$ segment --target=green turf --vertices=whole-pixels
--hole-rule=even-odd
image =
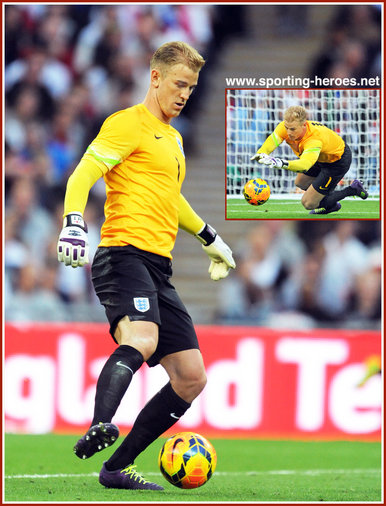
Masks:
[[[345,501],[370,502],[381,501],[381,444],[356,442],[308,442],[286,441],[234,440],[212,439],[218,455],[218,463],[216,471],[208,483],[199,489],[181,490],[171,485],[161,476],[157,466],[157,456],[163,440],[155,441],[137,460],[138,470],[144,473],[145,477],[163,485],[165,490],[161,492],[106,489],[99,484],[97,476],[102,463],[113,452],[114,446],[86,461],[79,460],[71,451],[76,437],[52,435],[5,435],[4,501],[25,502],[143,502],[260,502],[264,501],[281,502]]]
[[[271,199],[261,206],[253,206],[247,203],[244,199],[236,198],[228,198],[226,206],[226,219],[315,219],[319,220],[332,219],[380,219],[380,204],[378,199],[368,199],[364,201],[357,198],[351,199],[347,199],[341,202],[342,208],[337,212],[326,215],[310,215],[309,211],[305,210],[300,201],[300,195],[298,200],[286,199]]]

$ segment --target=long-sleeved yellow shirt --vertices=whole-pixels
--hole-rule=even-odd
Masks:
[[[181,194],[181,186],[185,176],[185,159],[181,136],[177,130],[159,120],[141,103],[133,107],[117,112],[105,120],[98,135],[90,145],[81,161],[68,181],[65,200],[64,214],[77,211],[83,214],[90,189],[97,179],[103,176],[106,184],[105,221],[102,227],[100,246],[120,246],[130,244],[147,251],[171,258],[171,254],[179,227],[193,234],[197,233],[204,225],[204,221],[196,214]]]
[[[291,141],[288,136],[283,121],[276,127],[274,131],[266,140],[257,152],[269,154],[276,149],[284,140],[288,144],[299,159],[297,160],[290,160],[288,164],[288,169],[297,172],[304,172],[311,168],[316,162],[331,163],[340,159],[345,149],[345,144],[343,140],[337,133],[320,123],[311,121],[306,121],[306,132],[300,141]]]

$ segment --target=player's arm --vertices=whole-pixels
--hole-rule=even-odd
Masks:
[[[298,160],[292,160],[288,162],[288,170],[295,172],[305,172],[311,168],[317,161],[320,155],[321,147],[314,146],[316,147],[311,147],[307,149],[306,148]]]
[[[267,157],[258,162],[260,163],[269,167],[269,168],[280,169],[280,168],[292,171],[292,172],[301,173],[305,172],[311,168],[315,164],[319,157],[322,146],[321,141],[313,141],[307,144],[301,156],[296,160],[285,160],[281,158]]]
[[[209,268],[209,272],[212,279],[216,281],[227,276],[230,268],[235,268],[235,262],[232,255],[232,252],[228,245],[223,241],[214,228],[204,222],[200,216],[196,213],[187,201],[182,194],[180,194],[179,213],[179,227],[184,230],[193,235],[201,242],[204,250],[208,255],[211,261]]]
[[[273,152],[283,141],[285,137],[282,137],[282,129],[281,124],[275,128],[274,132],[270,134],[264,142],[262,146],[257,150],[256,154],[251,157],[251,161],[255,161],[259,162],[265,158],[267,158],[269,154]]]
[[[63,228],[60,234],[57,247],[58,260],[73,267],[82,266],[89,262],[88,253],[88,249],[87,226],[83,219],[83,215],[87,202],[90,189],[103,174],[105,169],[102,163],[97,161],[91,155],[85,154],[76,168],[70,177],[67,183],[64,205],[64,213]]]
[[[58,260],[74,267],[81,266],[88,262],[88,252],[87,227],[83,219],[83,213],[87,202],[90,189],[97,180],[122,162],[135,148],[139,142],[140,132],[138,125],[138,112],[134,109],[119,111],[106,119],[97,136],[89,146],[85,154],[69,179],[67,185],[64,206],[64,226],[60,235],[57,249],[58,253]]]

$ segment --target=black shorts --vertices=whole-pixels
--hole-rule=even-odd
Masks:
[[[346,143],[344,151],[340,159],[331,163],[316,162],[308,171],[304,172],[305,175],[316,178],[312,183],[312,185],[317,192],[326,195],[333,191],[342,178],[348,171],[350,167],[352,159],[352,155],[351,150]]]
[[[164,257],[138,249],[131,245],[127,246],[99,247],[94,257],[92,268],[92,281],[97,295],[101,303],[105,308],[106,315],[110,324],[110,332],[113,338],[118,322],[126,315],[132,320],[137,320],[155,322],[159,327],[159,337],[157,349],[147,362],[150,367],[158,364],[161,358],[171,353],[189,349],[200,349],[192,320],[175,289],[169,280],[172,274],[172,264],[169,258]]]

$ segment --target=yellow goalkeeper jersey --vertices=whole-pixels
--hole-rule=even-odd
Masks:
[[[181,186],[185,176],[185,160],[181,134],[171,126],[160,121],[142,104],[134,106],[116,113],[107,118],[103,124],[99,133],[87,149],[87,153],[103,164],[106,169],[104,176],[106,187],[105,220],[101,230],[101,239],[100,246],[121,246],[130,244],[147,251],[171,258],[171,254],[177,233]]]
[[[312,121],[306,121],[306,133],[300,141],[291,141],[288,137],[283,121],[275,128],[275,133],[288,144],[297,156],[300,156],[304,153],[310,152],[313,150],[320,150],[318,161],[324,163],[330,163],[339,160],[343,153],[345,145],[343,140],[337,133],[320,123]]]
[[[284,141],[289,145],[295,154],[301,160],[293,160],[289,161],[289,169],[296,171],[303,172],[307,170],[318,161],[324,163],[331,163],[340,159],[345,149],[345,144],[343,140],[337,133],[320,123],[312,121],[306,121],[306,132],[300,141],[291,141],[288,136],[283,121],[277,125],[274,131],[266,140],[258,151],[269,154]]]

